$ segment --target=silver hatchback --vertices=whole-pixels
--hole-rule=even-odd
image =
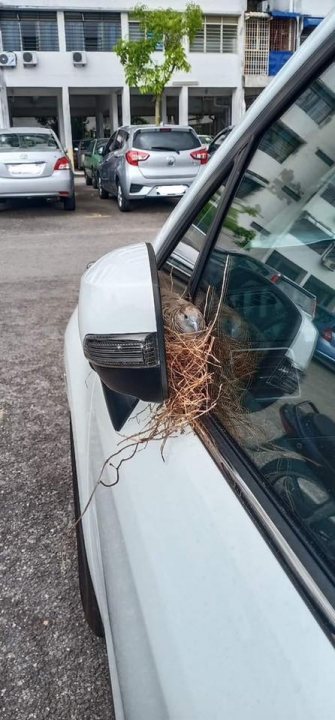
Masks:
[[[23,128],[17,127],[0,131],[0,199],[43,197],[62,201],[65,210],[75,210],[74,176],[70,161],[53,130],[41,128]]]
[[[118,206],[121,211],[128,211],[132,200],[143,200],[147,198],[178,197],[182,196],[198,174],[200,167],[208,161],[208,153],[191,127],[174,125],[152,126],[122,126],[110,139],[106,146],[102,163],[99,169],[98,187],[100,197],[104,199],[111,195],[117,197]]]

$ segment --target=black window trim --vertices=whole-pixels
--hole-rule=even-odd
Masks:
[[[252,515],[262,533],[274,550],[275,554],[329,639],[335,646],[335,585],[327,569],[313,554],[311,549],[302,539],[297,530],[277,507],[273,497],[266,497],[254,465],[246,455],[241,462],[241,449],[211,415],[204,417],[202,422],[209,436],[207,443],[202,432],[198,438],[204,443],[226,479],[232,483],[239,498]],[[196,218],[201,209],[226,179],[227,184],[218,204],[217,212],[208,231],[206,242],[199,252],[188,287],[190,297],[194,298],[209,255],[216,241],[225,217],[231,205],[239,183],[238,178],[246,170],[263,134],[294,102],[297,92],[301,93],[315,79],[334,62],[333,37],[328,37],[323,46],[315,51],[308,62],[298,69],[271,104],[262,111],[225,158],[224,168],[218,166],[199,192],[198,201],[185,209],[184,215],[178,223],[178,229],[172,228],[163,245],[157,252],[157,265],[160,270]]]

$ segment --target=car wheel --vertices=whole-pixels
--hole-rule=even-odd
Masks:
[[[91,186],[92,184],[92,178],[90,177],[85,173],[85,181],[87,186]]]
[[[69,197],[64,198],[63,202],[64,210],[69,211],[74,211],[76,208],[76,200],[74,192],[73,195]]]
[[[119,181],[117,181],[117,201],[118,207],[121,212],[126,212],[130,210],[130,201],[126,198],[125,198],[123,190],[121,185]]]
[[[109,195],[109,193],[103,188],[102,183],[101,177],[99,175],[98,184],[98,192],[100,199],[107,199]]]
[[[92,180],[92,184],[94,189],[97,189],[98,185],[98,179],[96,174],[94,174]]]
[[[99,609],[96,598],[90,574],[86,553],[82,523],[80,519],[76,526],[77,551],[78,561],[79,587],[84,614],[87,622],[94,634],[100,637],[104,637],[104,630]],[[77,521],[80,516],[80,509],[78,485],[74,448],[72,426],[70,422],[70,435],[71,459],[73,486],[75,519]]]

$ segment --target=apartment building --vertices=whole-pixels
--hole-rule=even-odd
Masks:
[[[119,38],[138,38],[141,30],[130,14],[135,0],[101,0],[97,3],[87,0],[23,0],[19,3],[3,0],[0,6],[0,126],[36,123],[47,118],[57,119],[58,131],[65,146],[71,151],[72,145],[71,118],[91,118],[91,126],[98,136],[106,134],[119,125],[142,119],[147,121],[153,118],[153,99],[126,85],[122,67],[113,49]],[[163,120],[173,122],[190,123],[199,131],[214,134],[224,126],[237,123],[245,110],[304,38],[307,32],[319,22],[320,3],[310,0],[274,0],[267,2],[240,0],[205,0],[203,27],[187,51],[192,70],[189,74],[176,72],[166,90],[163,102]],[[322,0],[323,16],[330,9],[334,0]],[[169,6],[180,9],[180,0],[169,0]],[[157,0],[146,0],[149,8],[157,8]]]

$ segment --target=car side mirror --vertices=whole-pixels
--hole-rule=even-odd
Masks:
[[[104,150],[106,149],[102,146],[98,148],[98,151],[97,151],[99,155],[103,156],[104,154]]]
[[[150,402],[161,402],[168,397],[168,387],[165,354],[163,321],[158,277],[155,254],[151,244],[140,243],[116,249],[104,256],[87,269],[81,280],[79,299],[79,332],[85,356],[108,389]]]

